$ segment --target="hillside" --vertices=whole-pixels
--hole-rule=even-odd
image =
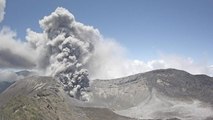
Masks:
[[[50,77],[38,77],[40,76],[29,77],[18,81],[13,84],[5,91],[0,95],[0,108],[1,106],[0,116],[6,119],[21,120],[25,119],[30,120],[106,120],[132,120],[136,119],[169,120],[209,120],[213,119],[213,99],[213,79],[205,75],[192,75],[184,71],[172,69],[167,69],[165,70],[157,70],[112,80],[93,80],[89,88],[90,102],[85,102],[79,101],[68,96],[64,91],[60,83]]]
[[[1,117],[0,118],[12,120],[24,120],[22,119],[29,120],[101,120],[111,120],[109,119],[118,120],[133,120],[126,117],[122,117],[105,108],[94,108],[90,107],[90,108],[75,106],[75,104],[71,104],[70,100],[74,101],[64,93],[62,88],[60,84],[53,79],[49,77],[31,77],[18,81],[12,85],[4,92],[0,96],[0,108],[1,106],[0,113]]]

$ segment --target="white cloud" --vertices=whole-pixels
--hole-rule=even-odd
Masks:
[[[31,68],[34,66],[35,58],[35,54],[30,47],[27,47],[26,43],[22,42],[16,38],[16,33],[9,29],[10,28],[4,27],[0,31],[0,64],[0,68]]]
[[[213,66],[209,66],[206,62],[199,63],[189,57],[184,57],[177,55],[159,55],[158,59],[151,60],[146,62],[141,60],[133,59],[128,59],[125,55],[125,49],[120,45],[114,41],[110,41],[105,39],[105,41],[101,41],[98,46],[97,44],[96,52],[92,60],[94,62],[90,62],[89,73],[90,71],[91,77],[91,78],[95,79],[97,78],[106,79],[117,78],[130,75],[149,71],[158,69],[162,69],[173,68],[186,71],[192,74],[206,74],[210,76],[213,76]]]
[[[184,70],[189,72],[193,74],[205,74],[213,76],[211,75],[213,75],[212,73],[213,73],[212,69],[210,69],[209,65],[205,62],[198,62],[193,59],[189,57],[187,57],[187,58],[175,55],[162,55],[161,58],[165,63],[163,64],[165,64],[165,68],[174,68]]]
[[[18,76],[15,72],[6,70],[0,70],[0,82],[3,81],[15,81],[21,78],[22,77]]]
[[[0,0],[0,23],[4,18],[5,10],[4,12],[6,5],[6,0]]]

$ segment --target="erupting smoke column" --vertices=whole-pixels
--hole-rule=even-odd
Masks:
[[[50,59],[52,64],[50,65],[50,69],[52,73],[53,76],[57,78],[62,82],[65,87],[65,91],[68,91],[70,95],[78,99],[82,99],[79,97],[81,97],[85,87],[88,87],[89,82],[88,77],[87,70],[82,68],[84,67],[83,66],[87,60],[88,56],[89,58],[89,53],[92,52],[92,48],[93,48],[92,44],[87,41],[84,41],[76,37],[73,32],[72,24],[74,20],[74,17],[67,11],[61,8],[58,8],[53,14],[47,17],[40,21],[42,27],[50,40],[47,44],[50,48],[52,54]]]
[[[100,39],[99,36],[100,36],[99,31],[89,26],[84,25],[75,21],[74,16],[67,10],[63,8],[57,8],[51,15],[47,16],[43,19],[39,21],[40,25],[44,31],[42,34],[33,32],[28,29],[28,38],[27,36],[28,41],[38,52],[43,54],[40,59],[49,65],[45,67],[41,65],[37,65],[45,68],[47,74],[51,75],[60,81],[64,86],[64,90],[68,92],[69,95],[75,98],[82,100],[88,100],[86,92],[86,89],[89,85],[88,72],[85,66],[92,55],[94,48],[94,42]],[[42,39],[36,39],[40,37]]]

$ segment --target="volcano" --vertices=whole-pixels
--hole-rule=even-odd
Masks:
[[[34,76],[20,80],[11,85],[4,91],[0,95],[0,114],[2,119],[21,120],[25,119],[28,120],[125,120],[148,119],[157,120],[155,119],[170,120],[209,120],[213,119],[213,78],[205,75],[193,75],[181,70],[171,69],[161,69],[117,79],[105,80],[92,80],[88,92],[90,99],[89,101],[81,101],[71,97],[63,91],[63,86],[58,81],[50,77]]]

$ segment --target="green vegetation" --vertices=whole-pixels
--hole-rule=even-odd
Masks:
[[[42,120],[42,114],[40,113],[40,109],[36,103],[32,98],[30,98],[23,96],[18,96],[11,100],[4,106],[2,110],[0,110],[0,120],[24,120],[22,119],[29,120]]]

